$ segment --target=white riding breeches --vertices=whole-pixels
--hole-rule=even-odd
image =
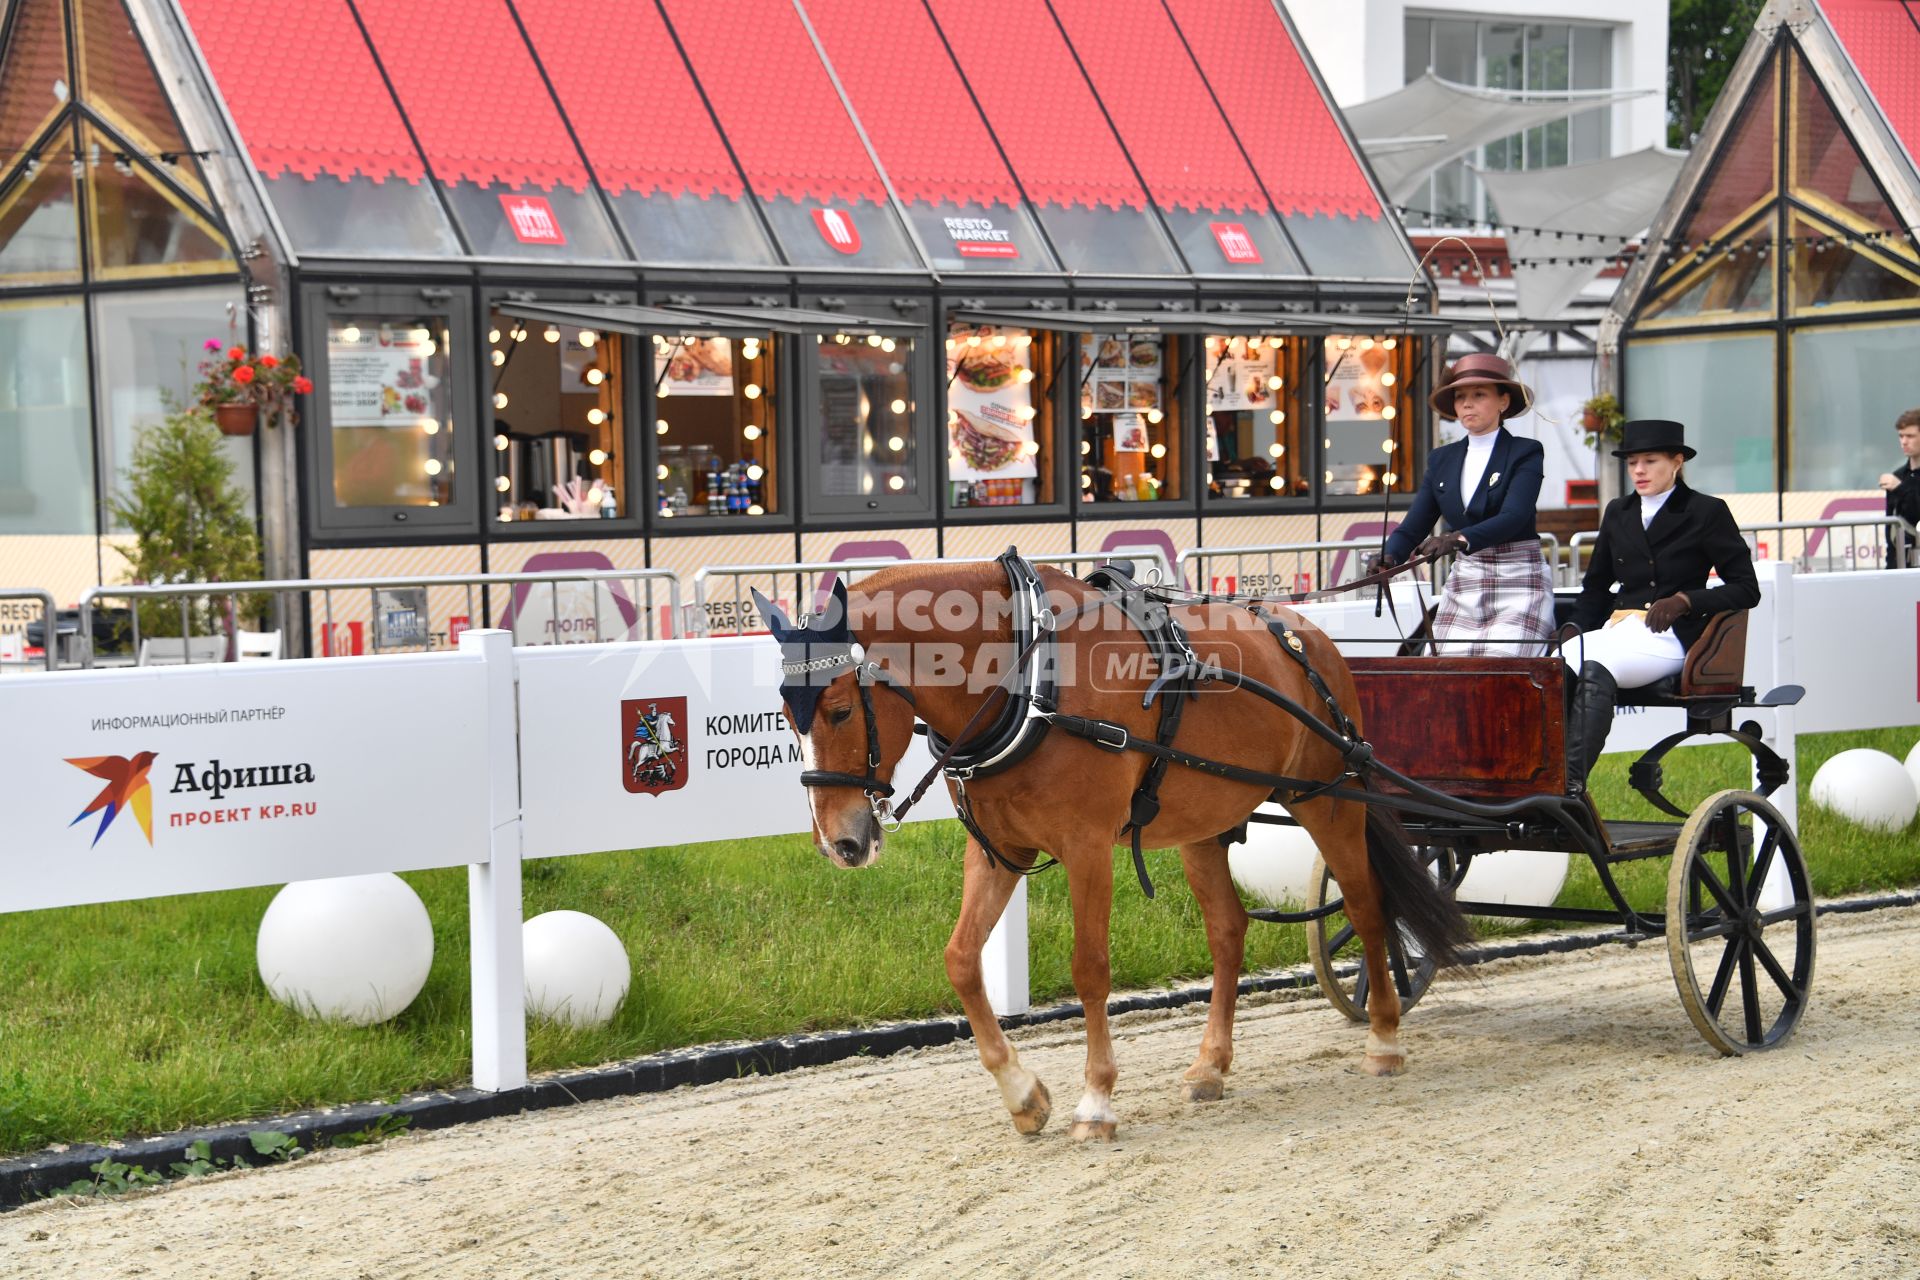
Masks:
[[[1567,642],[1561,652],[1574,677],[1578,676],[1585,662],[1596,662],[1607,668],[1621,689],[1639,688],[1680,672],[1684,666],[1685,650],[1677,635],[1670,629],[1663,633],[1654,633],[1646,627],[1644,614],[1633,614]]]

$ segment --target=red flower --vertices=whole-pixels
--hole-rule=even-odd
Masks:
[[[309,394],[313,388],[311,380],[303,376],[296,376],[292,384],[294,391],[298,394]]]
[[[251,383],[255,377],[255,371],[252,366],[242,365],[233,371],[232,377],[234,381],[243,385]]]
[[[277,367],[279,363],[278,359],[270,355],[264,355],[259,359],[258,364],[267,369],[273,369]]]
[[[238,361],[245,359],[246,353],[245,348],[238,346],[234,346],[228,350],[226,354],[228,359]]]

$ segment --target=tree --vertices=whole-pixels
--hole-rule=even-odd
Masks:
[[[1669,24],[1668,145],[1675,149],[1690,149],[1726,80],[1734,62],[1750,36],[1766,0],[1671,0]]]
[[[162,422],[141,432],[126,473],[125,492],[112,498],[113,513],[134,534],[134,544],[123,551],[131,582],[151,584],[258,580],[262,572],[259,539],[243,492],[233,483],[232,469],[208,410],[194,408],[169,412]],[[153,601],[141,605],[141,634],[167,636],[180,634],[181,616],[177,603]],[[194,634],[216,633],[221,612],[212,598],[194,598],[189,621]],[[265,602],[252,596],[234,601],[242,616],[258,615]]]

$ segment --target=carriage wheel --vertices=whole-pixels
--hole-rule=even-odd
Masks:
[[[1331,1004],[1354,1023],[1367,1023],[1366,1003],[1369,983],[1363,961],[1363,945],[1344,914],[1337,913],[1306,924],[1308,953],[1321,989]],[[1398,931],[1389,936],[1389,958],[1403,1013],[1418,1003],[1430,984],[1437,967],[1414,940]],[[1322,859],[1317,857],[1310,876],[1307,907],[1315,909],[1340,896],[1340,889]],[[1454,857],[1451,851],[1423,845],[1414,851],[1424,866],[1439,863],[1437,873],[1444,882],[1454,879]]]
[[[1771,804],[1751,792],[1727,789],[1702,802],[1681,829],[1671,864],[1666,909],[1667,946],[1681,1002],[1701,1035],[1725,1056],[1775,1047],[1790,1035],[1806,1007],[1815,958],[1815,914],[1805,862],[1791,827]]]

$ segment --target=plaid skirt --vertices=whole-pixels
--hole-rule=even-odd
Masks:
[[[1538,541],[1527,540],[1498,545],[1456,558],[1443,590],[1433,628],[1436,652],[1448,656],[1539,656],[1547,653],[1554,630],[1552,584]]]

